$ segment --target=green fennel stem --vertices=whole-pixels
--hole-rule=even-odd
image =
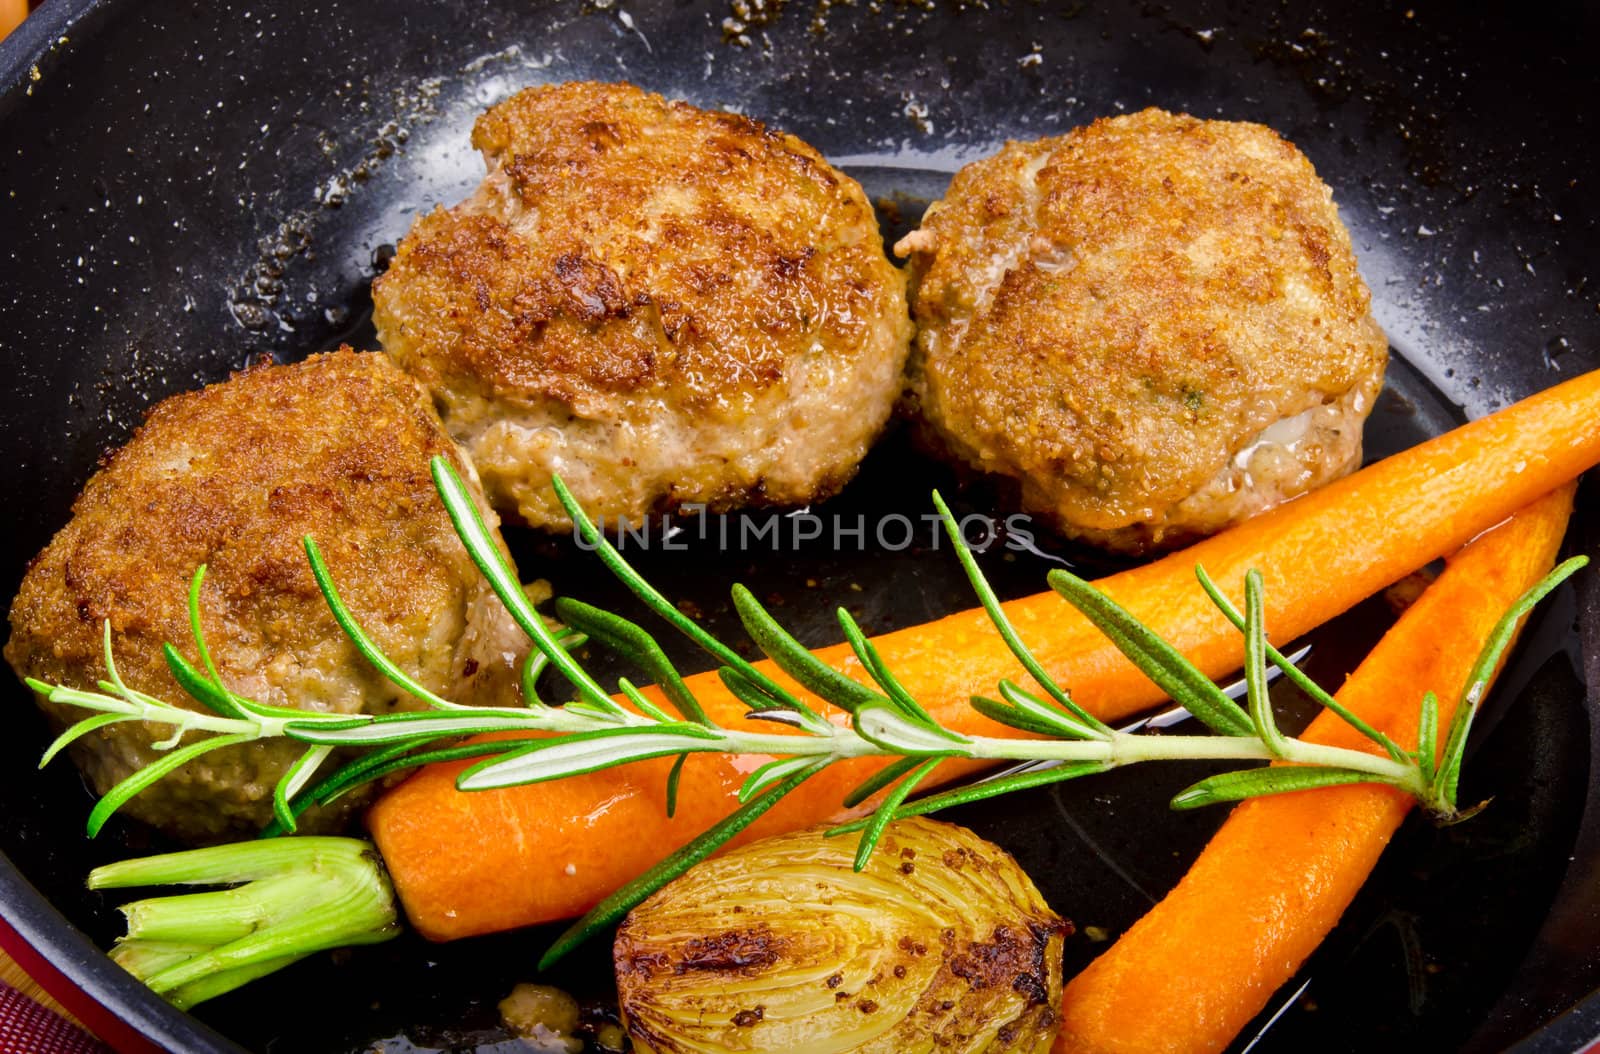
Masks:
[[[317,951],[387,940],[400,933],[392,889],[373,846],[356,838],[300,837],[211,847],[116,863],[94,870],[87,880],[91,889],[103,889],[166,884],[227,885],[231,888],[146,899],[122,907],[129,930],[113,952],[113,958],[154,990],[185,1007],[219,995]]]

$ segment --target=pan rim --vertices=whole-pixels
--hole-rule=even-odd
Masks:
[[[247,1054],[246,1048],[219,1034],[201,1020],[172,1006],[115,964],[84,932],[71,922],[23,875],[6,853],[0,852],[0,921],[53,966],[82,995],[100,1005],[142,1039],[162,1049],[197,1054]],[[117,6],[116,0],[52,0],[39,8],[0,45],[0,120],[22,100],[35,70],[48,76],[51,55],[63,41],[79,31],[94,33],[98,17]],[[1565,1051],[1590,1051],[1600,1044],[1600,991],[1599,987],[1508,1048],[1512,1054],[1554,1054]],[[1599,684],[1588,687],[1591,699],[1600,700]],[[1600,712],[1591,702],[1591,714]]]

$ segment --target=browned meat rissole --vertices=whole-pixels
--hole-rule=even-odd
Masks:
[[[1033,143],[1014,143],[957,173],[947,195],[899,248],[913,255],[913,300],[919,331],[910,367],[913,399],[932,443],[973,468],[1018,479],[1023,503],[1068,534],[1123,551],[1170,547],[1221,528],[1338,477],[1359,465],[1362,424],[1380,389],[1388,349],[1329,191],[1300,152],[1265,126],[1179,117],[1151,109]]]
[[[592,514],[637,516],[695,501],[725,508],[748,502],[801,503],[834,491],[848,479],[893,408],[910,334],[901,275],[885,257],[872,208],[861,189],[803,142],[742,116],[702,110],[624,85],[574,83],[525,90],[482,115],[472,137],[488,164],[489,175],[471,199],[420,219],[374,289],[375,320],[384,349],[430,388],[448,428],[476,462],[492,503],[536,526],[566,524],[548,481],[558,471]]]
[[[527,645],[462,548],[430,481],[429,458],[440,453],[464,468],[421,388],[382,356],[345,351],[291,365],[250,369],[226,382],[162,401],[127,445],[111,454],[76,502],[73,517],[31,566],[10,611],[12,634],[4,654],[20,675],[87,688],[104,679],[102,624],[110,619],[118,671],[129,686],[196,709],[168,674],[160,649],[169,640],[196,663],[186,609],[191,574],[202,563],[208,567],[201,603],[207,642],[229,687],[264,703],[333,712],[383,712],[420,706],[367,665],[334,622],[309,570],[301,538],[314,535],[351,610],[388,655],[432,692],[485,705],[509,701],[513,660]],[[219,749],[177,770],[134,798],[125,811],[191,841],[248,835],[269,820],[271,788],[304,746],[280,740]],[[79,740],[73,753],[99,793],[158,757],[150,746],[172,730],[131,721],[112,725]],[[46,705],[58,723],[82,719],[85,711]],[[312,826],[333,826],[361,797],[327,817],[312,817]]]

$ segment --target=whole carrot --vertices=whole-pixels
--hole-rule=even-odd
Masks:
[[[1057,1051],[1066,1054],[1196,1054],[1223,1050],[1324,938],[1358,891],[1414,799],[1392,788],[1356,784],[1251,800],[1238,806],[1177,887],[1066,987]],[[1569,484],[1467,546],[1403,616],[1336,695],[1347,708],[1409,749],[1416,747],[1419,700],[1430,689],[1441,697],[1439,725],[1445,728],[1480,650],[1503,611],[1551,567],[1571,509],[1573,489]],[[1326,712],[1301,736],[1305,741],[1365,749],[1373,746],[1344,721]]]
[[[1241,665],[1242,640],[1194,583],[1194,565],[1203,564],[1221,588],[1236,595],[1249,568],[1262,572],[1268,603],[1266,621],[1280,641],[1300,635],[1431,560],[1454,552],[1469,540],[1600,460],[1600,377],[1597,370],[1413,448],[1184,551],[1095,583],[1209,674],[1221,677]],[[431,765],[379,800],[368,819],[410,920],[429,938],[444,940],[578,915],[733,811],[742,778],[767,759],[692,755],[682,772],[677,818],[666,819],[664,790],[671,759],[644,762],[548,784],[464,794],[453,787],[463,764]],[[1009,734],[969,709],[970,695],[992,691],[1000,679],[1026,677],[980,609],[874,639],[882,657],[940,723],[961,733]],[[1110,721],[1158,703],[1163,695],[1085,619],[1049,592],[1006,603],[1005,611],[1042,663],[1087,709]],[[838,816],[840,800],[878,761],[836,763],[790,796],[744,833],[749,839]],[[707,712],[720,723],[738,722],[745,709],[711,673],[687,681]],[[846,645],[819,649],[818,656],[860,680],[866,677]],[[787,688],[800,689],[766,663],[762,668]],[[951,778],[964,768],[946,764],[936,776]]]

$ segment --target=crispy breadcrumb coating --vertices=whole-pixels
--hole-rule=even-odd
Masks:
[[[1008,144],[999,154],[966,167],[899,250],[912,254],[917,344],[911,360],[912,401],[928,438],[968,467],[1017,479],[1025,507],[1049,517],[1064,533],[1119,550],[1166,548],[1205,535],[1343,475],[1359,464],[1362,425],[1381,385],[1388,350],[1329,191],[1296,147],[1261,125],[1196,119],[1151,109],[1036,142]]]
[[[571,83],[525,90],[481,115],[472,139],[487,161],[488,177],[471,199],[418,220],[374,290],[376,325],[385,350],[430,388],[448,428],[476,461],[491,502],[533,525],[566,525],[548,481],[558,471],[592,514],[634,516],[697,501],[722,509],[748,502],[801,503],[834,491],[848,479],[892,409],[910,336],[902,277],[884,255],[874,213],[861,188],[801,141],[738,115],[706,111],[622,84]]]
[[[75,503],[73,517],[31,565],[10,611],[12,633],[4,654],[20,675],[90,690],[105,677],[102,630],[109,619],[116,665],[127,686],[199,710],[169,674],[161,649],[168,641],[198,664],[186,610],[191,575],[203,563],[202,622],[209,647],[229,688],[266,704],[343,713],[381,713],[422,707],[369,666],[335,623],[309,570],[301,538],[313,535],[350,610],[380,647],[423,686],[446,697],[486,705],[510,702],[515,682],[513,663],[527,646],[457,538],[430,479],[429,458],[443,454],[471,479],[419,385],[378,354],[345,350],[292,365],[252,368],[202,390],[176,395],[156,405],[131,441],[108,456]],[[252,833],[269,821],[273,784],[305,747],[279,739],[223,748],[187,764],[132,799],[125,811],[188,840],[210,841]],[[72,751],[98,794],[160,756],[151,746],[171,734],[169,727],[130,722],[109,725],[78,740]],[[85,711],[44,703],[57,725],[83,718]],[[358,795],[310,825],[330,826],[362,800]]]

